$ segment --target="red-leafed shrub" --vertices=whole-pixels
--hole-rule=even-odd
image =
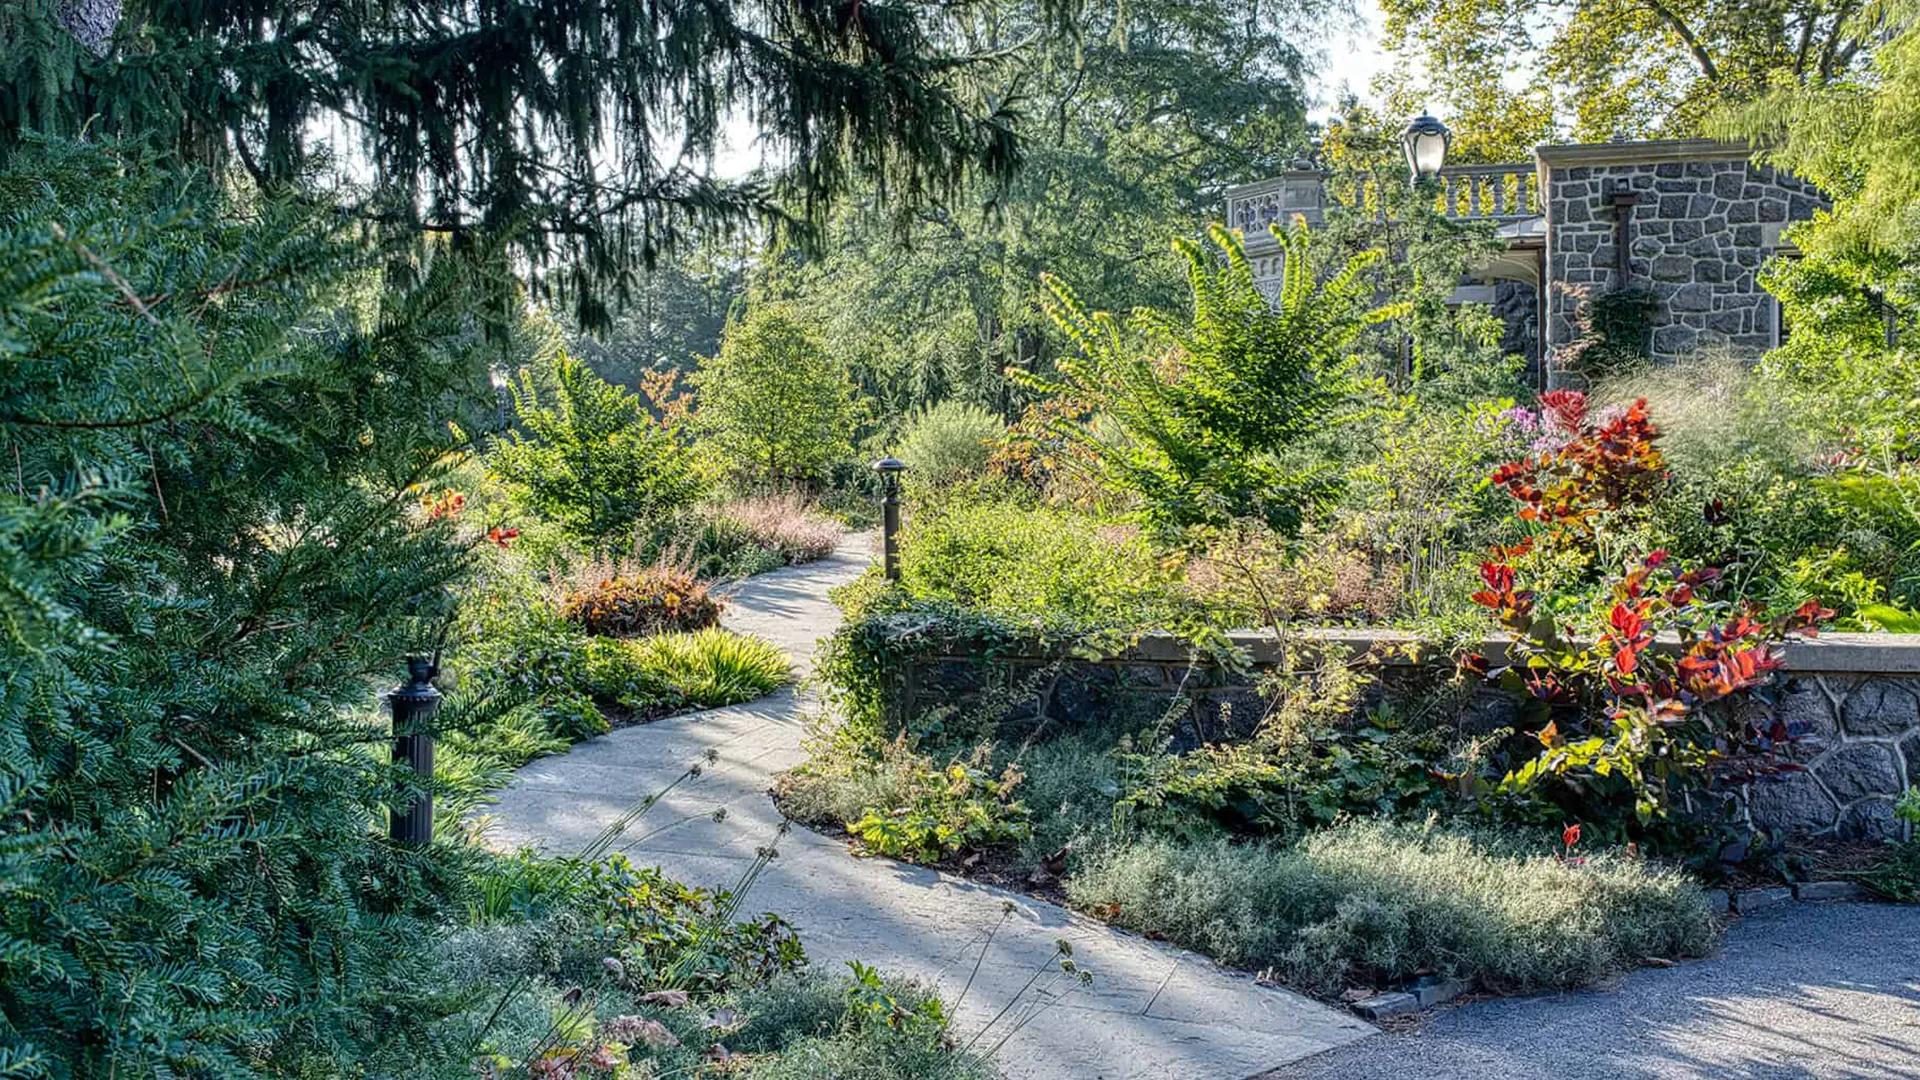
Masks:
[[[691,573],[671,567],[650,567],[633,572],[600,576],[567,592],[560,609],[562,616],[591,634],[626,637],[650,635],[670,631],[693,631],[716,625],[721,606]]]
[[[1538,413],[1521,410],[1515,414],[1522,424],[1539,432],[1532,454],[1499,467],[1490,480],[1522,504],[1517,516],[1543,526],[1547,537],[1554,543],[1590,544],[1599,515],[1625,507],[1646,504],[1668,483],[1668,472],[1657,441],[1661,434],[1651,420],[1644,398],[1617,412],[1594,417],[1583,392],[1559,389],[1542,395]]]
[[[1538,741],[1538,752],[1505,775],[1493,792],[1545,794],[1585,820],[1606,817],[1605,806],[1622,810],[1630,798],[1633,816],[1642,827],[1668,814],[1683,792],[1729,774],[1742,779],[1791,767],[1778,753],[1796,734],[1765,710],[1744,707],[1769,690],[1782,663],[1778,647],[1789,635],[1813,636],[1818,623],[1834,614],[1814,601],[1783,617],[1763,621],[1757,604],[1709,596],[1720,575],[1712,568],[1677,571],[1665,551],[1654,551],[1611,583],[1611,602],[1601,626],[1580,629],[1539,608],[1512,561],[1525,548],[1497,550],[1480,568],[1485,588],[1472,597],[1513,634],[1504,666],[1491,670],[1483,656],[1467,657],[1466,666],[1524,697],[1520,731]]]

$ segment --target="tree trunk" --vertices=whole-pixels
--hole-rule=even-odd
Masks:
[[[104,57],[110,51],[114,34],[122,14],[123,0],[62,0],[57,13],[58,21],[81,45],[97,57]]]

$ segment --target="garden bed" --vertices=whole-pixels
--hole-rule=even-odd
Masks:
[[[892,727],[932,711],[988,712],[988,722],[1018,726],[1079,726],[1117,709],[1159,711],[1178,716],[1176,746],[1190,747],[1246,735],[1266,712],[1258,682],[1278,664],[1283,644],[1271,631],[1241,631],[1224,636],[1237,662],[1225,662],[1170,634],[1147,633],[1097,656],[1035,639],[946,631],[910,613],[898,627],[917,643],[898,652],[880,688],[884,713]],[[1784,645],[1786,682],[1774,701],[1756,703],[1784,721],[1793,735],[1796,771],[1739,786],[1737,819],[1758,830],[1784,836],[1885,839],[1905,834],[1892,809],[1901,794],[1920,779],[1920,635],[1833,634]],[[1409,678],[1430,661],[1452,661],[1410,633],[1387,630],[1310,630],[1295,631],[1288,643],[1308,642],[1386,669],[1384,679]],[[1504,694],[1488,688],[1463,695],[1457,723],[1467,728],[1497,724],[1512,707]],[[1491,636],[1480,648],[1491,664],[1502,661],[1509,639]]]

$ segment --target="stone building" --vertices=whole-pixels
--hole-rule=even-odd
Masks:
[[[1784,225],[1811,217],[1824,200],[1814,187],[1785,173],[1751,163],[1746,147],[1707,140],[1674,140],[1540,146],[1530,164],[1448,167],[1439,172],[1439,196],[1449,217],[1491,222],[1504,242],[1503,253],[1461,285],[1456,300],[1488,304],[1508,325],[1508,348],[1525,355],[1543,383],[1564,382],[1566,349],[1581,336],[1577,317],[1583,301],[1629,290],[1645,297],[1649,308],[1647,351],[1657,361],[1670,362],[1704,349],[1752,357],[1779,343],[1783,330],[1777,305],[1756,280],[1764,262],[1783,249]],[[1338,207],[1362,204],[1365,192],[1330,191],[1323,172],[1303,168],[1226,192],[1227,222],[1244,232],[1256,273],[1277,281],[1279,253],[1265,226],[1301,215],[1313,225]]]

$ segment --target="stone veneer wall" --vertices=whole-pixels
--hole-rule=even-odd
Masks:
[[[1492,284],[1493,300],[1490,311],[1505,327],[1501,343],[1501,351],[1523,357],[1528,384],[1535,384],[1540,367],[1539,302],[1539,288],[1535,283],[1500,279]]]
[[[1805,769],[1740,790],[1737,815],[1750,824],[1774,834],[1886,837],[1904,829],[1892,814],[1894,802],[1909,785],[1920,784],[1920,636],[1829,635],[1787,646],[1787,681],[1774,709],[1800,739],[1790,753]],[[888,692],[888,711],[897,721],[938,710],[992,708],[1005,723],[1072,725],[1114,708],[1175,715],[1175,744],[1184,747],[1241,736],[1262,714],[1263,704],[1252,677],[1194,661],[1187,647],[1169,636],[1149,635],[1121,653],[1094,660],[1003,650],[990,657],[945,654],[917,655],[895,674]],[[1416,639],[1387,631],[1327,631],[1313,635],[1357,654],[1373,653],[1392,667],[1412,670]],[[1233,639],[1253,657],[1255,672],[1270,667],[1277,653],[1271,634],[1243,632]],[[1462,723],[1496,723],[1512,703],[1488,690],[1469,709]],[[1496,661],[1503,647],[1496,640],[1486,650]]]
[[[1723,348],[1740,355],[1756,355],[1775,344],[1775,303],[1756,280],[1760,267],[1779,246],[1783,225],[1810,217],[1823,202],[1818,190],[1793,176],[1750,163],[1746,148],[1702,140],[1672,142],[1544,146],[1537,151],[1546,207],[1547,345],[1549,356],[1578,337],[1573,318],[1579,297],[1570,290],[1584,287],[1598,293],[1625,287],[1649,288],[1661,302],[1653,320],[1652,352],[1656,360],[1674,361],[1702,348]],[[1618,280],[1616,192],[1638,196],[1629,208],[1627,279]]]

